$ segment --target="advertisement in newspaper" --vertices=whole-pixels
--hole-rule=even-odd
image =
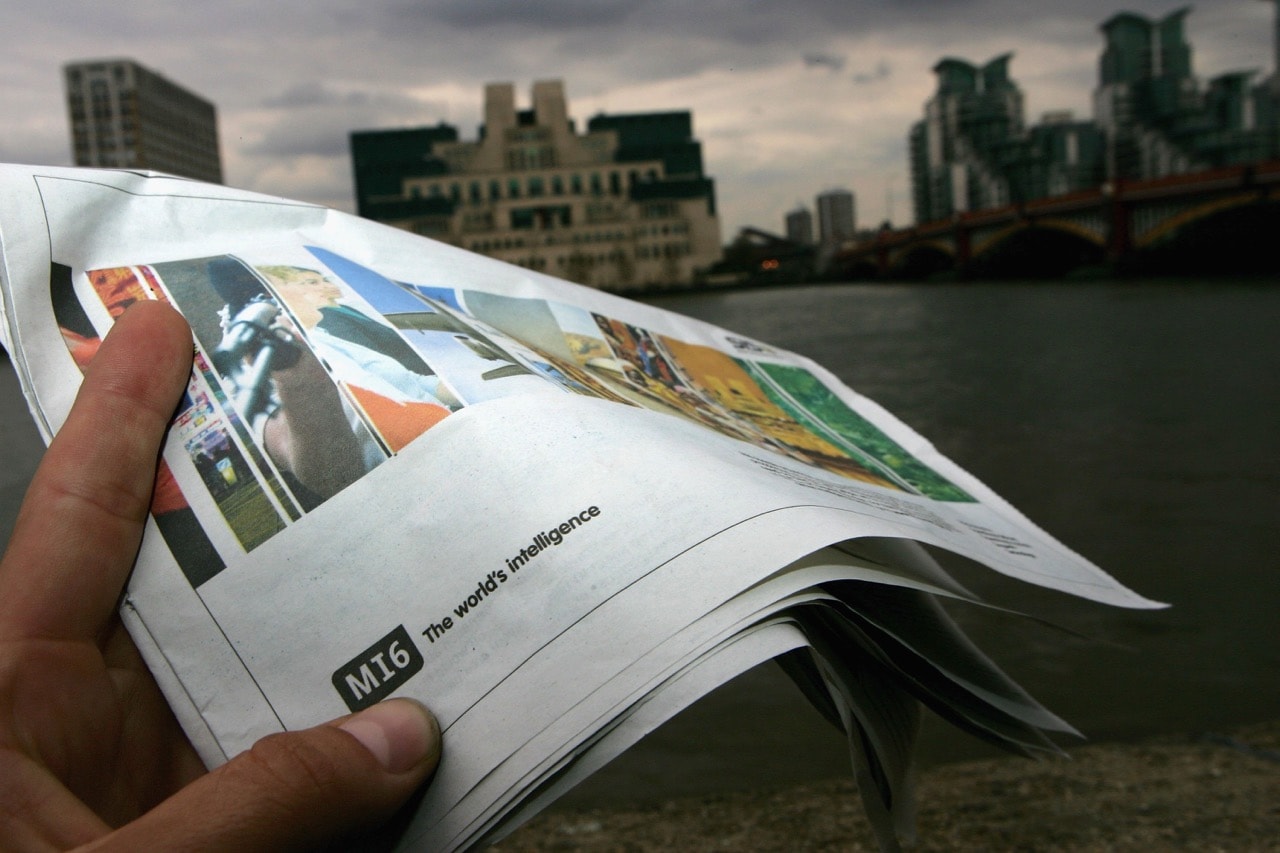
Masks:
[[[827,546],[864,537],[894,538],[955,551],[1021,580],[1122,607],[1155,607],[1055,541],[896,419],[807,359],[711,326],[316,207],[152,174],[8,167],[3,173],[4,340],[46,436],[64,420],[80,376],[113,320],[135,301],[161,299],[180,311],[192,327],[195,365],[161,463],[149,532],[123,607],[127,623],[207,764],[220,763],[271,731],[308,726],[401,694],[430,703],[446,734],[445,758],[406,844],[465,846],[492,830],[498,817],[593,742],[628,744],[652,726],[633,721],[610,740],[598,728],[647,695],[654,724],[736,672],[804,645],[804,634],[778,625],[735,647],[736,633],[822,595],[816,588],[840,576],[829,565],[802,562]],[[902,566],[878,567],[846,558],[839,572],[952,594]]]

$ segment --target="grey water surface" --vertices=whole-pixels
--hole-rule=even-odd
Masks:
[[[979,645],[1040,700],[1095,741],[1210,730],[1280,717],[1280,285],[1261,281],[1122,281],[810,286],[664,297],[655,303],[809,356],[894,413],[1050,533],[1142,595],[1173,605],[1158,611],[1121,610],[1039,590],[956,560],[947,562],[971,588],[1075,632],[970,607],[952,611]],[[576,795],[588,803],[626,794],[659,797],[664,791],[779,784],[848,772],[841,746],[775,671],[759,670],[716,692],[614,763]],[[920,755],[923,764],[994,754],[971,738],[932,718],[926,720]]]

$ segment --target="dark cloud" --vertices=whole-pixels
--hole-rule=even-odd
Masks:
[[[1028,113],[1069,107],[1086,116],[1102,44],[1099,25],[1123,8],[1158,19],[1180,7],[1184,0],[1079,0],[1073,3],[1012,0],[477,0],[209,0],[195,5],[149,0],[41,0],[6,20],[7,51],[0,59],[0,105],[7,117],[0,158],[66,162],[69,154],[59,67],[66,61],[106,56],[131,56],[217,104],[231,181],[302,198],[316,183],[253,185],[255,175],[346,175],[347,138],[351,129],[449,123],[474,136],[484,82],[510,79],[524,100],[534,79],[564,79],[574,115],[656,108],[692,108],[727,199],[753,204],[744,151],[764,162],[790,162],[795,151],[764,151],[761,119],[743,110],[744,102],[768,106],[802,124],[805,108],[846,129],[822,131],[872,163],[856,167],[875,180],[895,157],[904,164],[905,130],[934,86],[932,65],[948,54],[979,63],[1006,51],[1015,53],[1012,75],[1026,93]],[[1270,69],[1271,8],[1256,0],[1195,0],[1186,28],[1194,48],[1196,72],[1206,77],[1243,66]],[[768,80],[795,82],[799,57],[810,70],[802,90],[771,89]],[[816,92],[836,92],[843,85],[848,97],[810,103]],[[635,92],[667,92],[660,101],[636,103]],[[826,155],[814,159],[811,171],[834,168]],[[750,87],[736,92],[732,81],[739,75]],[[429,103],[414,92],[430,92],[440,103]]]
[[[649,4],[647,0],[544,0],[534,3],[515,0],[447,0],[428,4],[406,4],[393,7],[393,14],[426,19],[465,29],[479,28],[526,29],[560,32],[569,29],[588,29],[622,26],[637,8]]]
[[[815,68],[825,68],[837,72],[842,71],[846,64],[846,57],[823,53],[810,53],[805,55],[803,60],[806,67]]]
[[[348,155],[349,135],[353,129],[435,123],[445,110],[444,106],[393,92],[358,90],[341,90],[329,84],[314,81],[298,84],[278,94],[266,96],[261,102],[265,112],[264,124],[259,126],[260,137],[241,146],[245,154],[257,157],[344,157]]]
[[[271,109],[290,109],[320,107],[335,107],[362,110],[396,110],[401,109],[420,110],[425,106],[422,101],[394,92],[379,92],[363,90],[341,90],[324,81],[311,80],[299,83],[277,94],[267,96],[262,102],[262,106]]]
[[[1008,38],[1001,50],[1015,50],[1030,35],[1049,29],[1083,49],[1100,44],[1097,26],[1116,11],[1119,0],[1084,0],[1071,4],[1028,3],[1011,0],[758,0],[747,5],[738,0],[557,0],[535,3],[524,0],[451,0],[429,3],[397,1],[371,4],[362,25],[378,33],[378,53],[412,68],[426,61],[454,76],[470,79],[526,79],[567,75],[564,69],[592,65],[592,89],[680,77],[708,69],[751,69],[794,61],[796,45],[803,45],[813,67],[829,67],[841,54],[834,47],[839,40],[874,33],[938,54],[968,53],[967,44]],[[1196,14],[1208,19],[1216,8],[1247,0],[1201,0]],[[1140,12],[1158,14],[1173,6],[1163,0],[1135,0]]]
[[[316,80],[300,83],[281,93],[267,96],[262,102],[262,106],[272,109],[290,109],[334,104],[346,98],[341,94],[330,90],[324,82]]]
[[[1045,3],[1015,2],[1011,0],[758,0],[747,5],[738,0],[605,0],[549,0],[533,3],[522,0],[448,0],[431,3],[407,3],[399,1],[375,10],[385,22],[412,30],[442,26],[461,29],[516,30],[526,33],[551,35],[585,31],[614,31],[622,27],[648,35],[662,34],[759,46],[793,42],[796,34],[855,34],[883,28],[929,30],[974,26],[986,28],[1017,25],[1059,16],[1099,23],[1117,10],[1116,0],[1081,0],[1064,9]],[[1239,0],[1207,0],[1199,5],[1210,7]],[[1157,13],[1164,3],[1139,0],[1138,5],[1152,6]]]

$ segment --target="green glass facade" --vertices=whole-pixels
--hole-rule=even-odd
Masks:
[[[951,57],[936,64],[937,90],[925,107],[925,117],[912,127],[908,141],[916,219],[918,223],[946,218],[957,213],[1012,204],[1096,187],[1107,181],[1151,178],[1280,157],[1276,78],[1258,86],[1252,72],[1231,72],[1202,85],[1193,74],[1192,50],[1185,33],[1188,6],[1156,20],[1125,11],[1101,24],[1104,45],[1099,62],[1099,83],[1094,92],[1094,119],[1080,122],[1065,114],[1047,115],[1042,123],[1024,129],[1021,92],[1009,76],[1010,54],[1003,55],[980,67]]]
[[[512,83],[486,85],[483,123],[476,141],[460,140],[456,128],[443,123],[435,127],[362,131],[350,135],[358,214],[531,269],[608,289],[632,290],[686,283],[720,259],[721,249],[713,179],[704,174],[701,143],[694,137],[692,115],[688,110],[592,117],[584,134],[575,130],[561,81],[538,81],[533,85],[531,109],[517,109]]]
[[[415,215],[414,209],[421,208],[424,213],[451,213],[451,206],[439,204],[441,200],[404,198],[402,192],[404,178],[444,174],[446,165],[431,153],[434,145],[439,142],[457,142],[458,134],[456,127],[442,123],[434,127],[360,131],[350,134],[350,140],[358,215],[375,220],[404,218]]]

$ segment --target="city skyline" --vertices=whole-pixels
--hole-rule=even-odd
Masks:
[[[221,0],[175,13],[149,0],[127,0],[105,7],[76,0],[55,0],[2,17],[13,48],[0,61],[0,97],[11,120],[0,137],[0,160],[60,165],[72,162],[60,70],[64,62],[123,56],[132,58],[204,95],[218,106],[227,184],[354,210],[348,139],[350,130],[450,122],[470,139],[481,120],[476,90],[488,81],[511,81],[522,91],[535,79],[562,78],[579,128],[597,113],[689,109],[719,200],[725,241],[746,225],[779,231],[786,212],[830,186],[845,186],[858,195],[859,223],[872,226],[888,217],[901,226],[912,219],[906,136],[934,88],[933,65],[944,55],[979,60],[1011,51],[1031,121],[1045,112],[1067,110],[1088,119],[1103,41],[1097,26],[1120,10],[1161,17],[1184,5],[1170,2],[1087,2],[1064,8],[989,0],[966,4],[815,1],[753,4],[747,16],[730,4],[548,2],[540,4],[442,2],[415,9],[396,3],[329,0],[290,10]],[[1186,25],[1198,78],[1238,69],[1272,73],[1272,7],[1256,0],[1196,2]]]

